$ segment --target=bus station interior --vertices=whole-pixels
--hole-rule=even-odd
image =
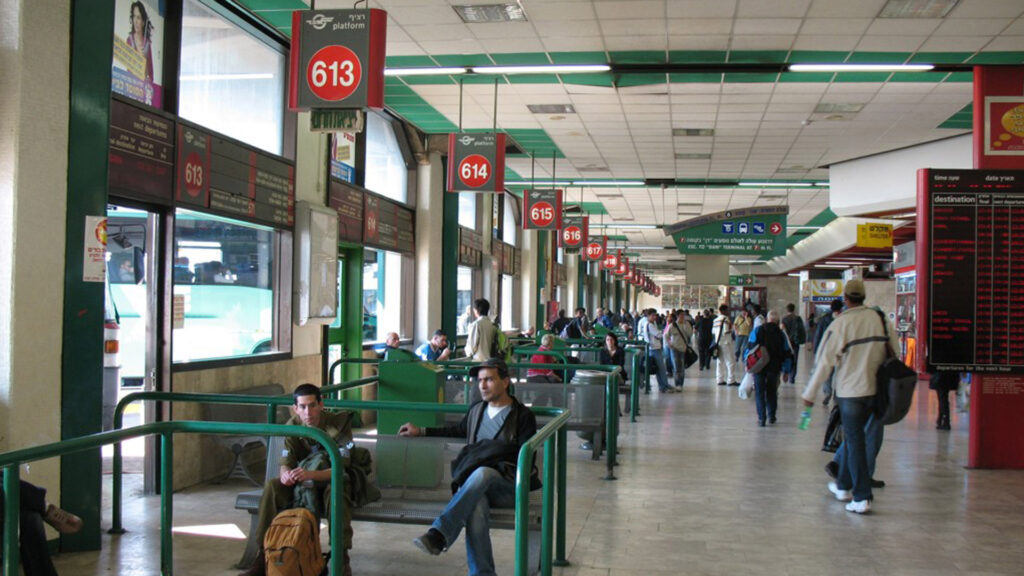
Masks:
[[[288,110],[292,10],[310,10],[309,0],[141,0],[153,25],[150,55],[125,52],[136,10],[128,0],[16,0],[0,8],[0,454],[100,432],[108,427],[116,399],[130,392],[237,393],[277,383],[287,392],[302,382],[324,385],[367,376],[371,367],[331,365],[340,358],[373,358],[391,330],[410,351],[440,328],[452,336],[459,357],[464,339],[460,318],[474,298],[487,298],[502,329],[514,335],[541,326],[559,309],[733,308],[751,300],[780,313],[792,302],[801,316],[818,315],[849,278],[865,278],[869,304],[883,308],[901,333],[905,354],[915,354],[919,325],[928,320],[918,306],[913,242],[920,237],[918,169],[977,169],[976,67],[1019,75],[1024,64],[1024,5],[1018,0],[609,0],[547,1],[369,0],[363,7],[387,11],[384,108],[368,110],[360,133],[314,131],[310,112]],[[934,430],[937,405],[924,373],[908,419],[887,429],[877,473],[886,483],[870,516],[846,514],[829,495],[820,443],[827,412],[816,407],[810,431],[799,431],[800,391],[813,369],[813,356],[802,353],[796,386],[782,385],[778,426],[758,429],[752,405],[708,373],[690,369],[683,394],[641,396],[638,421],[622,420],[615,482],[569,437],[568,565],[555,574],[1020,574],[1024,480],[1019,471],[968,468],[974,413],[961,403],[948,433]],[[20,474],[87,522],[82,533],[53,540],[60,574],[151,574],[159,571],[158,457],[152,441],[128,444],[126,535],[109,535],[110,448],[32,462]],[[229,574],[244,545],[248,516],[232,505],[245,480],[213,484],[230,469],[231,451],[210,437],[195,436],[174,444],[175,570],[183,574]],[[720,257],[682,253],[666,230],[681,221],[747,208],[784,211],[781,253],[728,257],[713,283],[700,281]],[[555,233],[524,230],[524,190],[560,188],[566,206],[589,216],[590,235],[606,235],[608,251],[626,254],[658,289],[644,291],[558,247]],[[297,311],[303,280],[293,266],[300,210],[338,213],[336,317],[306,321]],[[461,544],[439,559],[427,558],[409,542],[422,527],[357,522],[353,567],[357,574],[452,574],[467,570]],[[505,134],[504,193],[447,192],[449,133]],[[284,206],[223,192],[216,181],[197,185],[207,200],[197,203],[185,181],[190,150],[210,151],[285,180]],[[135,404],[124,424],[206,418],[199,406]],[[153,143],[147,171],[130,173],[122,137]],[[858,225],[891,225],[892,246],[877,248],[858,244]],[[935,66],[931,69],[796,71],[793,64]],[[512,534],[494,533],[499,572],[511,574]],[[387,216],[390,227],[368,232],[366,205]],[[1002,146],[1024,139],[1024,123],[1009,122]],[[105,226],[106,248],[90,254],[99,221]],[[317,0],[316,10],[351,8],[352,1]],[[354,199],[362,212],[350,219],[345,198]],[[149,124],[134,135],[125,117]],[[120,342],[117,354],[103,352],[110,339]],[[1012,154],[1001,167],[1024,169]],[[1011,95],[1024,101],[1024,79]]]

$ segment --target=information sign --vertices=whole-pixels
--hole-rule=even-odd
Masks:
[[[753,286],[756,280],[755,275],[751,275],[729,275],[729,286]]]
[[[1024,299],[1024,286],[1017,277],[1024,264],[1024,171],[972,170],[926,170],[919,171],[924,194],[926,222],[917,224],[926,227],[930,252],[917,261],[925,269],[918,284],[919,291],[926,284],[927,295],[918,299],[927,303],[927,340],[929,369],[963,372],[1024,372],[1024,325],[1018,321],[1021,303]]]
[[[331,178],[329,188],[329,206],[338,213],[338,240],[342,242],[361,243],[363,228],[364,194],[362,190],[350,184]]]
[[[490,192],[501,193],[504,189],[505,155],[506,135],[493,133],[454,133],[449,135],[447,185],[447,192]]]
[[[364,196],[364,212],[363,243],[368,246],[408,254],[415,253],[414,214],[412,210],[394,201],[366,192]]]
[[[211,134],[191,126],[179,123],[178,129],[175,197],[178,203],[188,204],[205,208],[209,206],[209,178],[211,157]]]
[[[387,15],[385,11],[377,9],[362,10],[342,9],[338,10],[305,10],[292,12],[292,39],[290,55],[289,106],[293,110],[334,108],[339,109],[384,108],[384,67]]]
[[[586,245],[586,249],[583,252],[583,260],[601,262],[605,259],[606,243],[606,236],[590,236]]]
[[[459,226],[459,247],[458,264],[478,268],[482,266],[482,249],[483,243],[481,234],[471,229]]]
[[[112,98],[111,103],[109,142],[109,189],[112,194],[168,205],[173,204],[175,124],[173,120],[123,101],[118,98]]]
[[[893,244],[893,228],[892,224],[877,223],[874,222],[870,223],[857,225],[857,247],[864,248],[891,248]]]
[[[560,246],[564,249],[566,253],[578,253],[583,247],[588,236],[589,228],[588,229],[589,217],[576,214],[566,214],[561,217],[563,225],[559,234]]]
[[[523,218],[523,226],[524,230],[532,229],[537,230],[559,230],[561,227],[563,190],[557,189],[525,189],[524,195],[525,218]]]
[[[212,136],[210,140],[210,164],[204,177],[210,191],[209,207],[230,215],[245,217],[277,225],[294,226],[294,167],[291,162],[283,158],[273,156],[222,136]],[[185,187],[188,192],[188,164],[185,168]]]
[[[665,235],[671,235],[679,251],[686,254],[757,255],[783,255],[786,250],[786,222],[789,206],[772,206],[768,207],[757,207],[719,212],[684,221],[665,227]]]

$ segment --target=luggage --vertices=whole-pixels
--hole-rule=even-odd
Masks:
[[[840,413],[838,405],[834,405],[829,415],[822,447],[822,451],[833,453],[837,451],[843,440],[843,436]]]
[[[766,367],[770,361],[770,357],[767,348],[758,344],[750,351],[746,358],[746,364],[747,372],[754,374],[761,372]]]
[[[267,576],[318,576],[325,571],[326,563],[321,551],[318,521],[310,511],[304,508],[293,508],[280,512],[273,520],[264,537],[264,545]]]
[[[908,367],[897,357],[888,340],[888,325],[882,312],[878,311],[886,335],[886,358],[877,370],[876,377],[877,388],[875,402],[875,417],[884,425],[894,424],[902,420],[910,410],[917,383],[917,373]]]

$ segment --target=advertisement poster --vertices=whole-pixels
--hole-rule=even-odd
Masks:
[[[331,145],[330,167],[331,173],[331,177],[350,183],[355,183],[355,155],[356,147],[355,134],[346,132],[333,133],[333,137],[330,139]]]
[[[85,216],[85,224],[83,266],[83,282],[106,282],[106,266],[107,220],[105,216]]]
[[[1024,97],[985,97],[985,155],[1020,156],[1024,155]]]
[[[116,0],[113,45],[112,78],[112,91],[138,101],[158,108],[162,107],[162,71],[165,0]]]

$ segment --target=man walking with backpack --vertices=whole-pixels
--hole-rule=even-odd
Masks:
[[[786,305],[787,313],[782,319],[782,323],[788,336],[792,353],[792,362],[790,366],[790,371],[783,374],[783,380],[787,381],[791,384],[795,384],[796,376],[798,369],[798,363],[800,348],[806,343],[806,331],[803,320],[799,315],[795,314],[795,306],[792,302]]]
[[[873,498],[869,457],[877,453],[868,446],[880,446],[882,427],[879,423],[866,433],[865,428],[874,412],[877,386],[876,371],[887,356],[887,345],[898,350],[899,343],[895,330],[879,311],[863,306],[866,295],[864,283],[860,278],[847,281],[844,291],[844,302],[847,307],[830,325],[824,335],[817,355],[814,371],[802,395],[805,407],[812,407],[820,387],[834,370],[833,380],[834,392],[841,417],[844,439],[837,477],[828,487],[838,500],[848,502],[845,510],[860,514],[869,512]]]

